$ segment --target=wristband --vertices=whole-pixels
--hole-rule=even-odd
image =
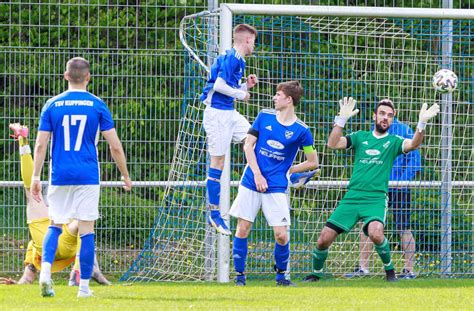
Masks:
[[[343,117],[339,116],[336,116],[334,120],[334,124],[340,127],[344,128],[347,121],[347,119]]]
[[[32,181],[40,181],[40,179],[41,181],[40,176],[34,176],[34,174],[31,178]]]
[[[423,132],[421,131],[425,130],[426,124],[428,123],[419,121],[417,125],[417,128],[419,132]]]

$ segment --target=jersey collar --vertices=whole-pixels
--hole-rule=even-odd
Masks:
[[[71,92],[89,92],[87,90],[77,89],[69,89],[66,91]]]
[[[389,135],[388,132],[388,131],[383,134],[384,135],[378,136],[375,134],[375,129],[374,131],[373,129],[372,134],[376,139],[381,139]]]
[[[235,54],[236,54],[244,61],[242,62],[246,62],[244,56],[240,54],[236,48],[235,47],[234,45],[233,48],[235,52]]]

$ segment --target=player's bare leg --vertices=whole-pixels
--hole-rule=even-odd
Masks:
[[[404,260],[404,268],[401,277],[405,279],[412,279],[416,278],[416,274],[413,271],[414,266],[413,262],[415,253],[415,241],[411,230],[405,230],[400,233],[401,247],[403,252]]]
[[[100,269],[99,264],[97,258],[97,254],[95,254],[94,260],[94,264],[92,276],[91,275],[92,280],[96,281],[98,284],[108,286],[112,285],[112,284],[103,274]]]

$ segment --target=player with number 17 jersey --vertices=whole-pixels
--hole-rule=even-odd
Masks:
[[[100,131],[106,131],[114,128],[114,123],[110,112],[106,104],[98,97],[84,90],[69,90],[57,96],[50,99],[43,108],[41,115],[39,130],[55,133],[52,138],[50,170],[50,184],[55,186],[74,185],[99,185],[99,168],[97,146]],[[60,164],[57,159],[62,159]]]

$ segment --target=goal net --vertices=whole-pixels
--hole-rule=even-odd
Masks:
[[[297,108],[298,115],[312,130],[322,169],[322,176],[303,189],[291,192],[292,224],[290,231],[291,273],[295,275],[311,272],[311,252],[326,221],[344,194],[353,166],[352,151],[333,151],[324,146],[338,110],[338,99],[352,95],[358,102],[359,114],[351,119],[345,129],[346,134],[359,130],[371,130],[373,107],[382,98],[391,98],[396,106],[398,119],[415,129],[422,103],[440,102],[442,112],[427,128],[425,139],[421,151],[421,169],[413,180],[399,183],[391,182],[391,188],[408,188],[411,194],[410,207],[402,212],[409,216],[408,228],[398,228],[389,209],[386,230],[397,272],[405,266],[401,238],[409,229],[414,236],[415,251],[412,255],[416,273],[423,276],[473,277],[474,243],[473,222],[474,146],[474,20],[463,15],[473,14],[458,9],[459,19],[444,20],[426,15],[422,18],[410,17],[421,11],[414,9],[409,17],[393,17],[393,11],[375,7],[377,17],[364,17],[361,8],[352,17],[344,7],[334,8],[346,16],[318,11],[295,14],[278,7],[277,13],[270,13],[276,6],[259,6],[252,14],[252,6],[233,6],[229,9],[232,13],[228,29],[240,23],[249,23],[259,31],[254,55],[247,58],[247,74],[256,73],[260,83],[252,90],[250,103],[237,103],[238,110],[252,122],[260,109],[273,107],[272,97],[279,82],[298,79],[305,88],[304,99]],[[218,37],[223,25],[222,14],[205,12],[182,20],[182,40],[191,52],[186,62],[185,113],[182,117],[164,200],[159,203],[159,215],[145,247],[122,279],[131,281],[142,280],[213,280],[220,269],[229,269],[226,265],[218,264],[217,237],[205,222],[206,208],[205,184],[207,159],[205,134],[202,125],[203,105],[198,99],[206,80],[207,69],[222,48],[216,43],[226,41]],[[259,214],[249,238],[247,273],[253,277],[272,275],[274,237],[263,216]],[[330,274],[341,277],[359,265],[359,225],[348,234],[340,235],[331,248],[325,269]],[[441,68],[451,68],[459,78],[458,90],[450,95],[437,94],[431,85],[432,75]],[[233,147],[230,171],[230,200],[234,199],[245,162],[240,147]],[[384,273],[381,263],[375,252],[369,256],[369,269],[372,276]],[[230,271],[234,271],[228,254],[222,255],[230,261]],[[236,221],[231,219],[231,227],[235,230]],[[438,14],[440,10],[427,10]]]

